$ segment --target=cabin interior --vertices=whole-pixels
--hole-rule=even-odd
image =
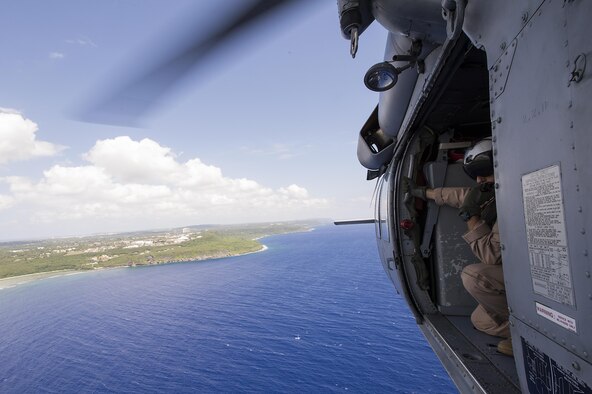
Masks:
[[[403,192],[399,190],[399,197],[394,199],[395,227],[401,219],[410,218],[420,230],[408,231],[398,229],[399,237],[407,241],[401,242],[402,252],[408,267],[415,266],[407,272],[412,298],[428,316],[427,320],[437,333],[433,336],[447,343],[461,361],[486,392],[512,392],[512,387],[519,393],[519,383],[513,358],[497,352],[497,343],[502,339],[487,335],[475,329],[470,320],[471,313],[477,305],[475,300],[467,293],[462,284],[460,274],[464,266],[479,262],[462,238],[467,226],[458,215],[458,210],[413,198],[404,197]],[[492,135],[492,121],[494,115],[490,113],[489,76],[485,52],[469,45],[452,73],[444,80],[439,81],[441,94],[430,102],[422,117],[415,125],[416,131],[409,144],[402,169],[398,174],[412,177],[417,184],[430,187],[463,186],[469,187],[477,184],[464,172],[462,162],[464,150],[473,142]],[[412,257],[418,255],[423,263],[420,268]],[[433,347],[438,346],[434,339],[427,336]],[[389,275],[394,275],[385,265],[385,269]],[[464,373],[458,368],[455,373]]]

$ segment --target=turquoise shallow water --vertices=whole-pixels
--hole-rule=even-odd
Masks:
[[[372,225],[345,227],[322,227],[310,232],[269,237],[262,240],[270,249],[260,253],[211,261],[103,271],[47,279],[0,291],[0,393],[40,392],[347,392],[448,393],[456,390],[415,324],[413,319],[385,275],[378,260]]]

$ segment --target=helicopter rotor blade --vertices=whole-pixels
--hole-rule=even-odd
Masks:
[[[257,0],[251,7],[247,8],[226,23],[220,26],[209,34],[195,34],[196,39],[191,41],[174,52],[150,64],[146,70],[128,79],[101,98],[79,112],[81,120],[93,123],[100,123],[131,126],[136,126],[140,118],[156,105],[161,98],[184,77],[192,70],[206,59],[214,50],[223,45],[240,31],[253,26],[265,17],[274,13],[290,3],[295,3],[295,0]]]

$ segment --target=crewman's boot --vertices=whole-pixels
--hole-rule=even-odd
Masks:
[[[498,344],[497,347],[498,352],[499,352],[505,355],[513,357],[513,350],[511,338],[501,340]]]

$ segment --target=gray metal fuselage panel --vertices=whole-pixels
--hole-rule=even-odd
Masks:
[[[545,1],[537,8],[539,1],[521,2],[517,4],[479,1],[470,2],[466,25],[474,42],[481,42],[487,51],[492,80],[499,76],[499,61],[508,51],[513,51],[512,61],[504,61],[504,89],[490,91],[496,179],[499,187],[496,193],[506,288],[513,324],[512,332],[514,348],[518,349],[517,364],[523,391],[528,392],[529,366],[520,355],[526,345],[540,350],[555,349],[552,359],[583,384],[592,387],[592,376],[582,371],[589,371],[592,354],[592,336],[583,330],[592,328],[591,264],[588,249],[592,242],[590,225],[592,218],[590,203],[592,180],[590,165],[592,113],[589,108],[592,86],[589,68],[580,82],[570,82],[575,59],[581,54],[591,57],[592,15],[592,1]]]

